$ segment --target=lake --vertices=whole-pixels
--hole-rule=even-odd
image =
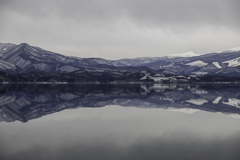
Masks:
[[[175,159],[181,160],[192,159],[196,160],[201,159],[235,160],[240,160],[240,86],[234,85],[201,85],[179,84],[137,84],[133,85],[113,84],[81,84],[45,85],[16,84],[12,85],[4,84],[0,85],[0,160],[36,160],[49,159],[53,160],[78,159],[107,159],[116,160],[120,159],[133,160],[149,159],[153,160],[166,159],[170,160]]]

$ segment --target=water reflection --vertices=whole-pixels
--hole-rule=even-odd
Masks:
[[[50,159],[54,160],[77,159],[125,159],[130,160],[153,159],[209,159],[236,160],[240,159],[240,126],[239,128],[240,119],[231,116],[237,117],[240,114],[238,100],[240,99],[238,86],[206,86],[176,85],[35,85],[2,85],[0,89],[0,113],[1,117],[0,130],[0,160],[39,160]]]
[[[83,107],[103,107],[109,105],[117,105],[126,107],[153,108],[161,108],[191,113],[201,110],[212,112],[219,112],[237,117],[240,115],[240,91],[239,93],[240,86],[202,86],[180,85],[164,85],[162,84],[148,85],[94,85],[89,85],[0,85],[0,121],[12,122],[17,120],[19,121],[26,122],[30,120],[67,109],[71,109]]]

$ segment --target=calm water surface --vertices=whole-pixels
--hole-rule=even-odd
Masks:
[[[51,159],[55,160],[76,159],[125,159],[129,160],[154,159],[195,159],[240,160],[240,86],[201,86],[179,85],[157,85],[0,85],[0,160],[33,160]]]

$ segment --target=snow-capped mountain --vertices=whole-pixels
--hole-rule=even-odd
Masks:
[[[140,57],[132,59],[128,59],[112,60],[110,61],[113,65],[118,66],[146,66],[151,63],[153,63],[159,61],[165,60],[173,58],[182,57],[190,57],[199,56],[199,55],[191,51],[189,52],[177,54],[172,54],[167,56],[155,57]]]
[[[100,58],[82,58],[65,56],[57,53],[52,52],[36,47],[31,46],[25,43],[19,45],[9,44],[0,44],[0,70],[5,71],[12,73],[24,73],[32,71],[37,71],[54,72],[61,73],[68,72],[72,72],[77,70],[86,68],[91,70],[102,69],[106,70],[109,68],[115,68],[110,62],[104,59]]]
[[[211,75],[232,76],[240,76],[240,51],[233,51],[235,52],[231,52],[225,53],[226,52],[218,53],[212,53],[203,55],[188,57],[176,57],[164,59],[149,63],[145,64],[144,65],[154,70],[158,70],[165,74],[187,75],[197,76],[198,75]]]
[[[64,73],[73,72],[78,70],[97,71],[125,71],[138,72],[142,70],[149,70],[163,74],[194,76],[203,75],[216,75],[232,77],[240,77],[240,51],[239,47],[234,48],[220,53],[211,53],[202,55],[198,55],[192,52],[183,53],[160,57],[146,57],[130,59],[112,60],[108,60],[100,58],[82,58],[65,56],[60,54],[44,50],[38,47],[34,47],[24,43],[17,45],[7,43],[5,44],[1,43],[0,46],[0,70],[10,73],[26,73],[32,71],[38,71],[58,73]]]
[[[233,76],[240,76],[240,49],[237,47],[226,52],[212,53],[207,54],[203,55],[199,55],[192,52],[190,52],[179,54],[175,54],[163,57],[149,58],[124,59],[120,60],[112,61],[112,64],[116,66],[145,66],[150,68],[153,70],[158,71],[163,74],[186,75],[198,76],[199,75],[210,75]]]

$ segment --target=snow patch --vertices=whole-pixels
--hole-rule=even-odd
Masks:
[[[228,67],[235,67],[240,65],[240,57],[227,61],[221,63],[228,63]]]
[[[187,65],[193,66],[202,67],[207,65],[209,64],[202,61],[198,60],[198,61],[191,62],[186,64]]]
[[[213,66],[214,64],[217,68],[221,69],[219,68],[222,68],[219,64],[218,62],[213,62]]]
[[[222,102],[222,103],[232,106],[239,108],[240,108],[240,100],[238,99],[232,98],[228,98],[228,102]]]
[[[218,104],[219,102],[222,98],[221,96],[217,97],[213,102],[214,104]]]

